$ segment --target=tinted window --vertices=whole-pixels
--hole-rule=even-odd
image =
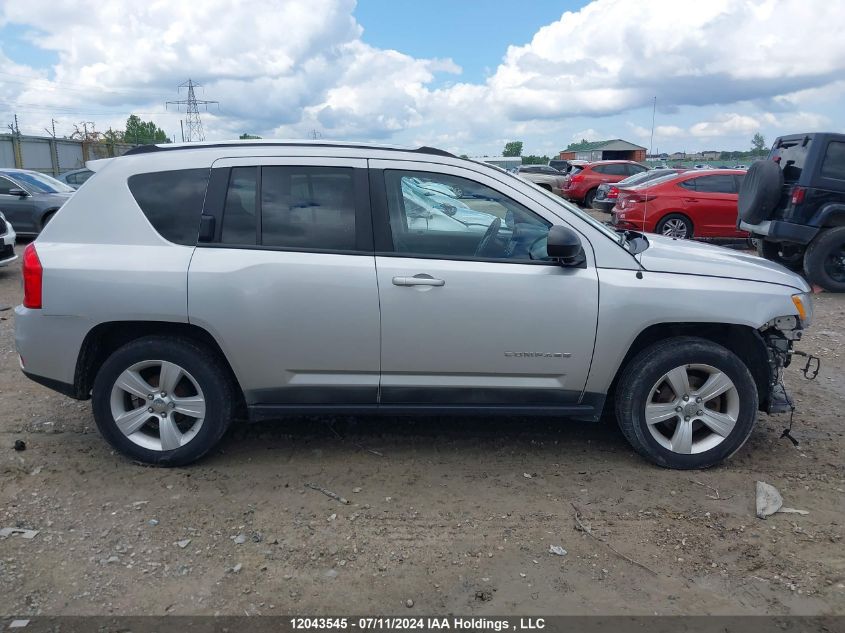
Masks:
[[[678,186],[689,190],[696,191],[696,178],[692,178],[678,183]]]
[[[550,224],[523,206],[500,193],[480,183],[451,175],[420,172],[385,171],[393,246],[396,252],[411,255],[434,256],[444,258],[485,258],[528,261],[546,259],[545,241]]]
[[[0,176],[0,194],[8,194],[11,189],[21,189],[18,185],[7,179]]]
[[[824,177],[845,180],[845,143],[833,141],[829,143],[824,158],[821,169],[821,175]]]
[[[712,175],[695,178],[696,183],[695,185],[697,192],[718,193],[737,193],[736,183],[733,175]]]
[[[75,192],[73,188],[50,176],[43,174],[22,171],[11,174],[14,178],[28,186],[30,190],[39,193],[70,193]]]
[[[262,241],[263,245],[326,250],[354,250],[356,246],[353,168],[282,166],[262,167],[261,193]]]
[[[639,165],[628,164],[630,165],[626,165],[627,173],[632,174],[638,174],[647,171],[647,168]]]
[[[253,245],[257,244],[256,206],[257,167],[236,167],[231,169],[228,187],[224,205],[221,238],[222,242],[230,244],[249,244]]]
[[[784,181],[793,183],[799,180],[802,171],[812,142],[809,139],[805,144],[805,136],[797,139],[781,139],[771,151],[769,157],[779,163],[784,177]]]
[[[594,170],[602,174],[618,176],[625,176],[629,174],[626,164],[609,164],[607,165],[600,165],[595,167]]]
[[[209,169],[186,169],[133,175],[128,180],[128,186],[136,201],[147,218],[160,235],[171,242],[187,245],[195,245],[198,237],[199,218],[202,210],[209,174]]]

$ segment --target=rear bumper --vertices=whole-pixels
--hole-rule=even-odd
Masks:
[[[607,213],[610,213],[617,201],[613,200],[598,200],[594,199],[592,203],[592,207],[593,209]]]
[[[819,228],[817,227],[802,225],[778,220],[764,221],[757,224],[751,224],[741,221],[739,225],[740,229],[747,231],[755,235],[762,236],[766,241],[781,242],[791,242],[799,244],[807,244],[813,240],[818,233]]]
[[[74,385],[78,355],[85,337],[90,328],[90,323],[80,317],[43,315],[42,310],[26,308],[19,304],[15,309],[15,345],[21,360],[21,368],[25,375],[33,380],[67,395],[73,395],[67,387]]]

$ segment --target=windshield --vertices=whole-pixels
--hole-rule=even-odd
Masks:
[[[73,188],[49,176],[42,174],[23,172],[10,172],[7,174],[38,193],[70,193],[75,192]]]

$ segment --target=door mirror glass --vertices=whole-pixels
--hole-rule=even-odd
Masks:
[[[549,230],[547,241],[547,253],[549,257],[557,259],[565,266],[577,266],[584,262],[584,255],[581,241],[577,233],[573,230],[564,226],[552,226]]]

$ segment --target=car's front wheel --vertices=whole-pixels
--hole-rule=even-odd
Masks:
[[[733,352],[715,342],[695,337],[675,337],[656,344],[642,351],[627,364],[618,383],[615,400],[617,420],[624,435],[637,452],[659,466],[680,469],[706,468],[717,464],[737,451],[749,437],[755,421],[758,404],[757,388],[748,368]]]
[[[132,458],[145,463],[172,466],[185,465],[202,457],[216,445],[227,429],[233,414],[235,399],[233,386],[226,369],[216,355],[191,340],[172,337],[151,336],[133,341],[116,350],[101,367],[94,382],[92,400],[94,416],[100,432],[114,448]]]

